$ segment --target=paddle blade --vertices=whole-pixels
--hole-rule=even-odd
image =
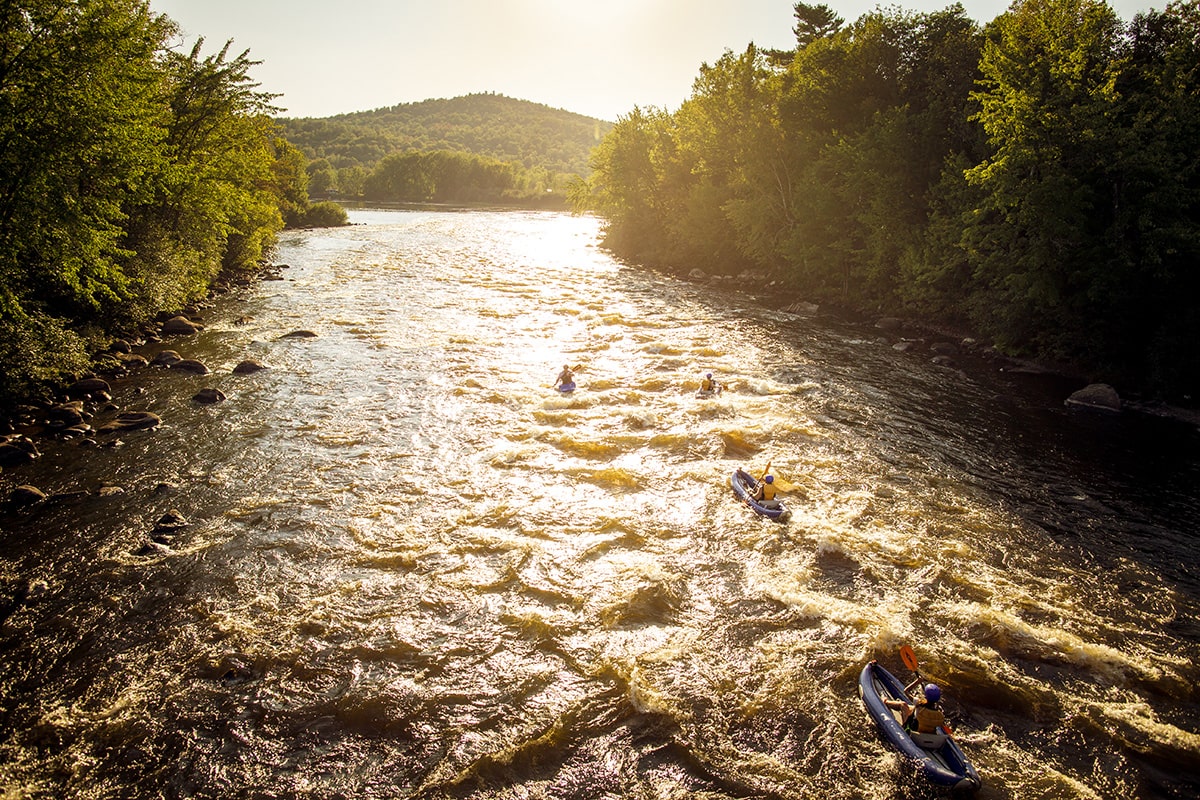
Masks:
[[[907,668],[914,672],[918,672],[918,662],[914,652],[911,647],[907,645],[903,645],[900,649],[900,655],[903,662]]]

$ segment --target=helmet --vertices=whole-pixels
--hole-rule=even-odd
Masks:
[[[940,700],[941,694],[941,689],[936,685],[931,683],[924,686],[924,695],[927,701],[932,702],[936,702]]]
[[[774,479],[774,475],[767,475],[765,478],[765,482],[768,483],[773,483]]]
[[[706,376],[708,379],[712,379],[712,373],[710,372],[709,374],[708,372]]]

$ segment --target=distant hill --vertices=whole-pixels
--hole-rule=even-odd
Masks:
[[[445,150],[463,152],[521,164],[525,169],[544,169],[556,173],[585,175],[590,171],[587,162],[590,151],[612,127],[612,123],[539,104],[487,92],[448,99],[434,99],[324,118],[281,118],[276,120],[287,139],[311,160],[326,159],[335,171],[358,167],[370,170],[385,156],[397,152]]]

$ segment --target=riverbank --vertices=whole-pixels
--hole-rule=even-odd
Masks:
[[[204,299],[178,311],[162,312],[153,320],[122,336],[115,336],[104,350],[94,353],[89,370],[43,386],[38,394],[0,410],[0,470],[13,470],[41,458],[41,448],[49,441],[75,441],[80,447],[120,447],[120,433],[156,427],[163,421],[153,413],[124,411],[114,400],[113,384],[129,382],[142,372],[157,369],[173,370],[182,375],[212,375],[206,364],[167,347],[176,341],[185,342],[206,328],[206,315],[221,302],[247,293],[263,282],[284,280],[282,272],[288,265],[264,265],[256,272],[222,276],[211,286]],[[11,505],[26,505],[46,498],[34,487],[23,487],[5,500]],[[192,399],[203,406],[218,403],[225,399],[219,390],[203,389]],[[246,374],[255,370],[254,364],[239,364],[235,371]]]
[[[782,312],[804,315],[823,314],[860,328],[865,336],[873,336],[889,344],[898,351],[910,353],[916,358],[924,358],[948,369],[962,370],[965,374],[1002,373],[1012,376],[1024,376],[1027,380],[1053,384],[1052,390],[1066,403],[1073,393],[1092,385],[1106,385],[1103,379],[1089,373],[1078,365],[1044,359],[1022,358],[1007,355],[966,327],[908,317],[874,315],[862,310],[812,303],[798,293],[782,291],[751,293],[763,304]],[[1173,404],[1159,398],[1145,396],[1136,389],[1117,385],[1112,388],[1120,400],[1120,410],[1177,421],[1200,429],[1200,407]],[[724,284],[726,280],[706,276],[700,281]],[[745,280],[737,279],[736,284],[744,291]]]

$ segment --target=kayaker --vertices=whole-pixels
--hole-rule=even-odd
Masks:
[[[713,379],[712,373],[707,373],[705,378],[702,380],[700,390],[703,392],[714,392],[717,390],[718,386],[717,382]]]
[[[563,369],[559,374],[556,380],[555,385],[556,388],[563,384],[572,383],[574,378],[573,373],[569,365],[564,364]]]
[[[945,723],[945,716],[940,706],[941,690],[937,685],[931,683],[924,686],[922,699],[914,704],[901,700],[883,700],[886,706],[901,711],[903,725],[906,730],[915,730],[919,733],[936,733],[938,728]]]
[[[760,480],[751,498],[766,508],[778,508],[780,502],[776,498],[777,491],[774,485],[774,476],[768,474]]]

